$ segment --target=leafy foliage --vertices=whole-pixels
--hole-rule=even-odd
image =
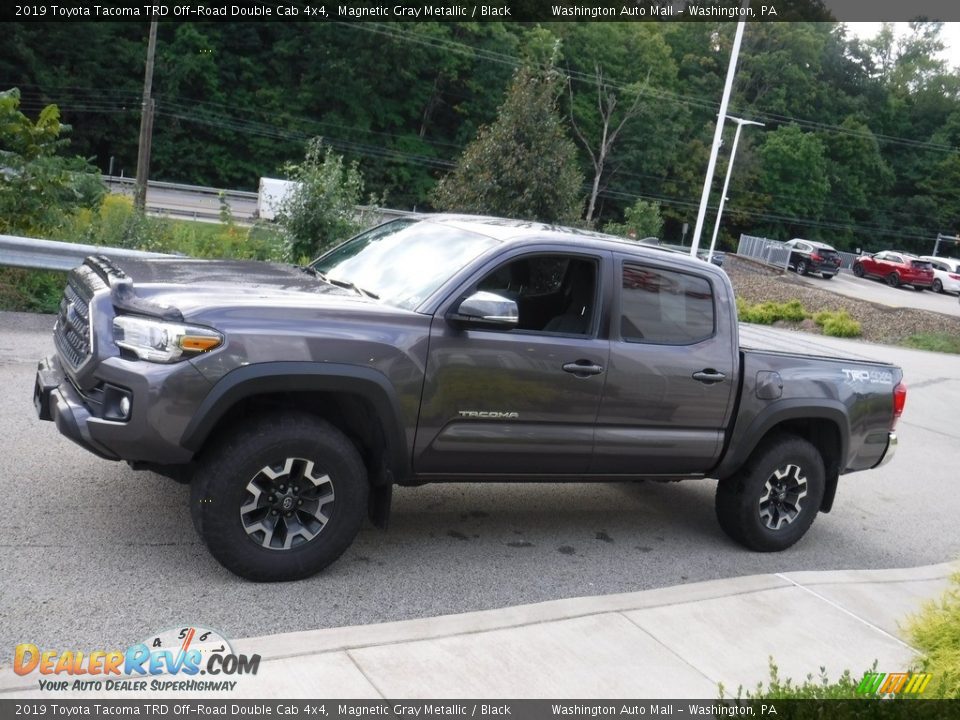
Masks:
[[[550,64],[539,69],[527,64],[517,71],[496,120],[492,125],[481,128],[475,141],[466,148],[455,169],[438,184],[434,194],[434,204],[441,209],[555,223],[572,224],[579,220],[582,206],[581,187],[584,178],[577,166],[575,146],[569,138],[558,111],[557,102],[563,86],[560,75]]]
[[[67,157],[62,154],[70,142],[63,136],[70,128],[61,123],[58,108],[54,105],[45,106],[34,123],[19,110],[20,92],[15,89],[0,93],[0,233],[41,233],[55,225],[65,214],[79,208],[95,206],[104,193],[104,188],[95,169],[81,158]]]
[[[639,200],[625,211],[625,217],[623,223],[611,222],[604,225],[604,232],[615,235],[639,240],[649,237],[659,238],[663,225],[660,209],[660,204],[643,200]]]
[[[517,66],[541,63],[561,46],[557,66],[571,78],[574,94],[558,99],[564,129],[572,119],[596,149],[604,121],[597,105],[595,67],[602,67],[605,85],[621,100],[609,124],[613,129],[636,99],[637,115],[625,124],[603,165],[594,214],[597,226],[622,221],[627,208],[638,199],[661,202],[662,237],[675,242],[694,221],[735,25],[720,20],[694,23],[545,23],[533,28],[522,23],[465,22],[313,24],[307,23],[161,23],[154,86],[157,103],[152,166],[154,179],[253,190],[261,176],[276,176],[288,162],[301,162],[304,142],[317,135],[361,170],[367,187],[400,209],[431,209],[434,185],[457,161],[480,127],[492,127]],[[960,145],[960,76],[936,55],[943,43],[940,23],[914,23],[906,36],[898,37],[890,26],[868,41],[852,38],[840,23],[780,21],[747,27],[730,113],[766,123],[743,130],[720,234],[722,248],[743,232],[782,239],[797,236],[826,241],[839,248],[875,251],[892,247],[927,253],[936,234],[960,231],[957,149]],[[101,168],[129,176],[135,173],[140,94],[147,28],[145,23],[8,23],[0,49],[0,88],[20,87],[24,111],[32,118],[53,102],[73,127],[72,148]],[[583,147],[574,163],[589,178],[598,173]],[[733,128],[727,127],[716,173],[725,172]]]
[[[951,579],[951,585],[939,601],[927,603],[921,611],[908,622],[907,630],[922,653],[919,670],[932,673],[933,678],[926,692],[935,697],[960,699],[960,574],[955,574]]]
[[[344,158],[323,144],[322,138],[315,138],[308,143],[305,160],[301,163],[288,165],[285,172],[298,185],[282,202],[277,220],[287,239],[289,257],[294,260],[316,257],[322,250],[353,235],[361,227],[356,218],[356,206],[360,201],[364,184],[356,163],[345,164]]]

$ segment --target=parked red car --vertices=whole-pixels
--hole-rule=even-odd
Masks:
[[[934,281],[934,273],[930,262],[905,253],[894,251],[884,251],[871,255],[863,255],[855,259],[852,268],[854,274],[858,277],[869,277],[884,280],[892,287],[897,287],[902,284],[911,285],[915,290],[920,291],[931,288]]]

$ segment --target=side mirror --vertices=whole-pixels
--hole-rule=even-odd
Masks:
[[[477,291],[460,302],[459,306],[448,316],[450,320],[469,326],[509,329],[516,327],[519,319],[518,307],[516,302],[491,292],[485,291]]]

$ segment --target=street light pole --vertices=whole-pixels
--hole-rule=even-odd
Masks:
[[[727,115],[726,118],[735,122],[737,126],[726,173],[715,224],[707,257],[707,261],[712,261],[713,254],[717,238],[725,203],[741,131],[744,125],[751,125],[764,126],[764,123],[747,120]]]
[[[157,20],[152,20],[150,24],[141,116],[136,181],[134,193],[134,204],[136,209],[142,212],[145,208],[150,159],[153,126],[154,104],[152,96],[152,84],[155,54],[157,27]]]
[[[710,191],[712,184],[716,161],[722,137],[722,131],[732,87],[743,34],[745,26],[745,20],[741,19],[738,23],[730,58],[722,97],[717,119],[713,143],[704,184],[690,251],[691,257],[696,257],[705,218]],[[749,6],[749,0],[743,0],[742,7],[744,17]]]

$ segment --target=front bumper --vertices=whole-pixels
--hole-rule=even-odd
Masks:
[[[891,431],[888,436],[888,442],[884,453],[879,462],[873,467],[878,468],[884,466],[892,460],[896,452],[898,441],[896,433]]]
[[[39,419],[54,422],[59,432],[85,449],[105,459],[118,460],[119,456],[96,441],[89,432],[89,422],[93,415],[80,394],[64,373],[58,359],[48,357],[39,361],[34,388],[34,403]]]
[[[79,386],[63,368],[57,356],[39,361],[34,390],[35,408],[40,419],[53,421],[62,435],[102,458],[171,465],[188,463],[194,454],[180,444],[183,430],[210,389],[210,384],[189,362],[167,365],[108,358],[97,365],[90,380]],[[119,397],[127,397],[130,402],[127,413],[118,414]]]

